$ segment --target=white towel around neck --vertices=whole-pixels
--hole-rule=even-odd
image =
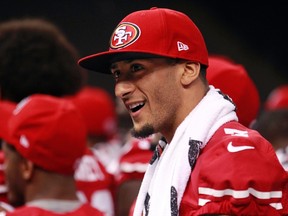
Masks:
[[[238,121],[235,111],[235,105],[231,102],[223,97],[223,95],[219,93],[220,89],[215,89],[214,86],[210,85],[209,90],[205,96],[195,108],[190,113],[178,127],[170,144],[167,144],[159,160],[157,158],[153,164],[149,164],[140,188],[136,202],[133,216],[140,216],[144,215],[155,216],[177,216],[179,211],[179,206],[191,173],[191,167],[188,160],[189,144],[189,140],[196,140],[201,142],[202,144],[199,148],[204,148],[207,143],[218,128],[225,123],[234,120]],[[171,210],[171,189],[172,185],[177,190],[177,207]],[[147,191],[150,197],[148,208],[148,215],[146,211],[144,203],[146,199]]]

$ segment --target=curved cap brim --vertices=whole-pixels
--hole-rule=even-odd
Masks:
[[[164,56],[151,53],[143,52],[138,52],[140,51],[135,52],[128,50],[130,51],[121,51],[117,50],[119,51],[108,51],[96,54],[91,55],[81,58],[78,62],[79,65],[84,68],[90,70],[101,73],[110,74],[111,74],[110,68],[112,63],[119,61],[125,60],[136,59],[144,59],[149,58],[166,57]]]

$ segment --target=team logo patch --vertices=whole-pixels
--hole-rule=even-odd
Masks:
[[[170,203],[171,209],[171,216],[175,216],[179,215],[177,200],[177,195],[178,193],[175,187],[173,186],[171,186],[171,191],[169,192],[171,192],[170,196],[171,194],[171,199]]]
[[[113,49],[117,49],[126,47],[134,43],[140,36],[141,32],[139,27],[135,24],[127,22],[122,22],[124,23],[119,24],[112,35],[110,41],[110,48]]]
[[[189,140],[189,144],[190,148],[189,146],[188,158],[191,169],[192,171],[193,167],[194,169],[195,163],[199,155],[200,149],[200,147],[203,143],[200,141],[191,139]]]
[[[147,193],[144,201],[144,205],[146,214],[145,215],[147,216],[149,213],[149,209],[150,205],[149,200],[150,202],[150,197],[149,193]]]

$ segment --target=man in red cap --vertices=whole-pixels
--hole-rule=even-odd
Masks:
[[[83,120],[80,114],[76,108],[70,101],[51,96],[39,94],[35,94],[24,99],[16,106],[11,117],[8,122],[7,129],[7,133],[3,134],[3,149],[5,156],[5,170],[6,183],[8,187],[8,199],[11,204],[17,208],[13,211],[6,214],[8,215],[48,215],[90,215],[105,215],[88,204],[83,204],[78,200],[74,178],[74,172],[86,148],[86,128]]]
[[[151,216],[168,215],[274,215],[287,214],[288,176],[276,157],[275,152],[270,143],[256,132],[239,123],[234,104],[229,97],[208,83],[205,76],[208,65],[208,54],[203,36],[197,27],[189,17],[181,12],[165,8],[152,8],[148,10],[136,11],[126,16],[118,25],[112,33],[109,50],[101,53],[90,55],[79,60],[79,64],[84,68],[112,75],[115,80],[115,94],[122,100],[130,114],[133,122],[133,136],[143,138],[158,132],[164,136],[167,142],[161,140],[158,145],[147,169],[137,198],[134,210],[133,216],[147,215]]]
[[[257,130],[260,134],[266,138],[272,144],[278,158],[284,169],[288,171],[288,132],[287,134],[288,128],[288,84],[284,84],[279,86],[278,86],[271,91],[263,105],[263,109],[254,124],[252,125],[253,129]]]

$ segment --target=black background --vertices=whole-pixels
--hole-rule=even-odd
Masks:
[[[39,1],[31,0],[12,0],[8,1],[1,1],[0,6],[0,21],[4,21],[12,18],[27,17],[40,17],[45,18],[53,22],[57,25],[80,52],[80,56],[84,56],[107,49],[110,36],[113,30],[120,20],[130,12],[141,9],[148,9],[153,6],[162,7],[166,7],[182,11],[192,18],[202,32],[207,44],[208,51],[212,54],[219,54],[228,55],[237,62],[245,66],[252,79],[253,79],[259,90],[262,102],[264,101],[271,90],[279,85],[288,83],[288,73],[286,64],[288,63],[287,25],[288,17],[287,11],[288,7],[276,1],[266,3],[249,1],[204,1],[199,0],[193,1],[176,0],[172,1],[166,0],[129,0],[107,0],[103,1],[91,0],[76,1],[60,0],[48,1],[43,0]],[[108,75],[104,75],[97,73],[89,72],[89,83],[103,87],[113,94],[113,81]]]

